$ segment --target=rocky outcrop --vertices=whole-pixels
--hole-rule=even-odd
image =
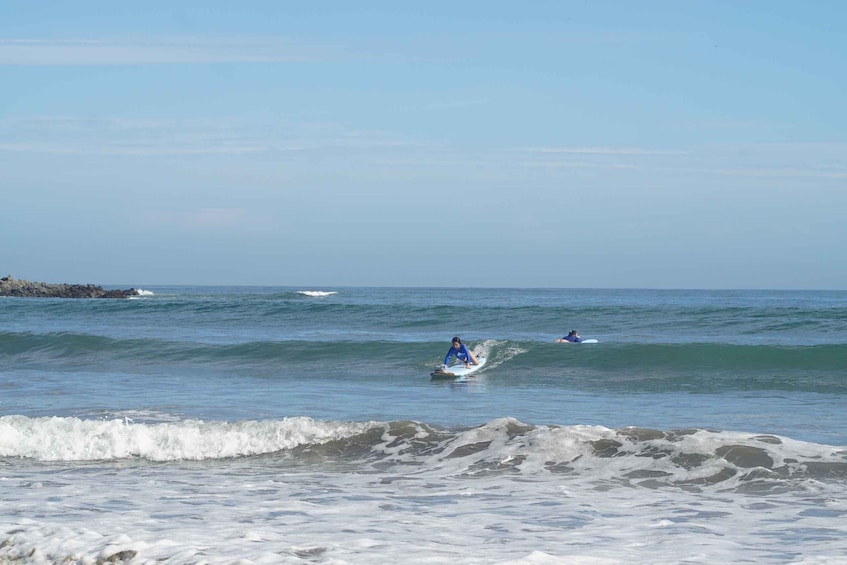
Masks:
[[[137,289],[119,290],[106,290],[99,286],[91,284],[86,285],[70,284],[54,284],[14,279],[10,274],[0,280],[0,296],[23,297],[60,298],[126,298],[139,295]]]

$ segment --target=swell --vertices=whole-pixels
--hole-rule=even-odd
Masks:
[[[727,390],[785,390],[847,395],[847,345],[837,344],[801,346],[743,345],[720,343],[690,343],[684,344],[636,343],[560,344],[531,341],[493,340],[471,341],[471,346],[489,358],[489,365],[480,373],[493,385],[532,379],[536,385],[606,390],[617,389],[647,392],[682,390],[693,392],[711,392]],[[424,375],[442,360],[447,348],[443,341],[404,342],[379,340],[346,341],[342,340],[309,341],[297,340],[261,341],[221,344],[153,339],[122,339],[93,335],[59,332],[47,334],[0,332],[0,355],[9,367],[50,370],[67,368],[110,367],[131,370],[153,365],[163,370],[189,365],[200,371],[205,367],[236,367],[244,371],[272,368],[284,379],[287,370],[296,375],[304,367],[319,365],[350,377],[374,374],[375,366],[390,367],[393,372]]]
[[[387,355],[397,355],[415,346],[404,343],[381,341],[306,341],[298,340],[258,341],[230,344],[204,343],[189,341],[176,341],[161,339],[121,339],[95,335],[58,332],[44,334],[7,332],[0,332],[0,354],[13,361],[41,359],[45,361],[78,360],[87,358],[174,361],[192,361],[199,364],[214,363],[222,360],[235,359],[244,364],[272,360],[300,361],[307,362],[332,359],[347,361],[355,359],[372,360],[376,354]]]
[[[573,327],[602,336],[633,336],[637,339],[678,334],[681,327],[696,336],[701,332],[713,337],[770,335],[785,339],[838,334],[843,331],[844,309],[836,307],[783,305],[766,303],[736,305],[717,302],[704,304],[678,303],[667,297],[668,302],[640,304],[634,295],[618,300],[604,294],[601,302],[587,295],[583,304],[526,304],[533,296],[494,295],[488,298],[484,293],[455,297],[450,292],[400,295],[376,292],[366,297],[351,297],[343,293],[321,297],[307,296],[298,291],[274,291],[232,294],[223,289],[219,293],[160,295],[128,301],[87,301],[6,299],[1,302],[3,311],[11,320],[33,316],[40,320],[56,321],[66,317],[95,320],[101,317],[131,316],[134,322],[156,324],[230,322],[302,323],[321,327],[327,325],[399,329],[424,327],[437,330],[466,327],[482,330],[498,329],[509,332],[542,332],[554,336]],[[511,335],[493,335],[499,338]]]
[[[847,345],[836,344],[803,346],[791,345],[743,345],[707,342],[682,344],[569,344],[551,347],[533,347],[533,357],[540,363],[552,363],[565,361],[571,366],[582,366],[602,370],[649,368],[674,370],[683,372],[691,370],[739,371],[762,370],[836,370],[847,363]]]
[[[801,345],[744,345],[708,342],[698,343],[631,343],[563,344],[518,340],[472,340],[464,340],[477,349],[493,346],[495,352],[518,349],[526,354],[519,358],[523,366],[541,367],[566,363],[570,366],[581,366],[604,370],[645,367],[680,369],[690,368],[713,369],[838,369],[847,366],[847,344]],[[323,359],[332,356],[348,360],[358,358],[371,361],[376,353],[391,355],[403,352],[410,356],[434,349],[443,354],[449,345],[448,341],[392,341],[388,335],[386,339],[326,340],[266,340],[224,344],[148,338],[127,339],[68,332],[37,333],[0,331],[0,354],[9,356],[38,354],[54,358],[85,356],[96,353],[108,356],[138,356],[167,359],[175,357],[196,359],[199,363],[211,358],[236,356],[245,360],[277,358],[281,355],[306,360]]]
[[[634,390],[641,392],[687,391],[695,393],[719,392],[731,390],[776,390],[799,391],[834,394],[847,394],[847,376],[843,369],[847,364],[847,345],[784,346],[768,345],[741,345],[718,343],[696,343],[692,344],[641,344],[564,346],[568,350],[561,352],[544,348],[536,357],[534,364],[558,364],[567,368],[567,374],[587,388]]]

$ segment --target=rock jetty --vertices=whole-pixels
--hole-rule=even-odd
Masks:
[[[54,284],[14,279],[10,274],[0,280],[0,296],[36,298],[126,298],[139,295],[138,291],[133,288],[126,290],[106,290],[99,286],[91,284],[86,285],[70,284]]]

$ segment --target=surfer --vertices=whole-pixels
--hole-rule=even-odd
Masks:
[[[571,330],[568,335],[562,338],[555,340],[556,343],[564,343],[571,342],[578,343],[582,342],[582,338],[578,334],[576,330]]]
[[[443,364],[445,368],[449,363],[450,359],[455,356],[460,361],[464,362],[466,368],[469,368],[471,364],[478,365],[478,361],[472,352],[462,342],[460,338],[457,336],[452,338],[452,344],[445,357]]]

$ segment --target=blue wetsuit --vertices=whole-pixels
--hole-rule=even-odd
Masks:
[[[459,360],[467,364],[472,362],[469,350],[465,344],[461,344],[460,348],[455,348],[451,346],[446,356],[444,361],[444,365],[448,365],[451,358],[455,356]]]
[[[569,335],[562,338],[562,339],[569,342],[574,342],[578,343],[582,342],[582,338],[575,336]]]

